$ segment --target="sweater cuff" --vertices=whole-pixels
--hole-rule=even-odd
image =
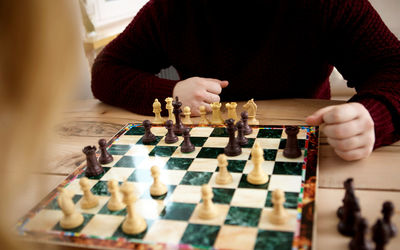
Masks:
[[[387,107],[381,102],[373,98],[366,97],[364,98],[353,98],[349,101],[356,101],[362,104],[369,112],[374,122],[375,137],[375,141],[374,148],[375,149],[381,146],[388,145],[394,142],[396,137],[395,132],[395,128],[391,113]]]

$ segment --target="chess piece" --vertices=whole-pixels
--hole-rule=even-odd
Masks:
[[[191,143],[190,137],[189,130],[188,128],[185,128],[183,134],[184,139],[183,142],[181,146],[181,152],[184,153],[189,153],[194,151],[195,150],[195,146]]]
[[[124,208],[125,208],[125,204],[122,201],[122,199],[118,184],[118,182],[114,179],[110,179],[107,184],[108,188],[109,193],[110,191],[111,197],[107,205],[108,209],[111,211],[118,211]]]
[[[123,201],[126,205],[127,209],[127,215],[122,225],[122,229],[125,234],[134,235],[139,234],[146,230],[147,226],[147,224],[143,217],[135,210],[135,203],[137,200],[136,194],[135,196],[134,192],[134,188],[133,183],[130,183],[125,181],[122,185],[120,190],[123,194]]]
[[[382,219],[378,219],[374,226],[372,228],[372,238],[376,245],[375,250],[384,250],[385,245],[388,243],[391,236],[390,235],[390,229]]]
[[[85,148],[84,146],[83,152],[86,156],[87,166],[85,172],[85,176],[88,177],[94,177],[104,173],[104,170],[99,163],[96,156],[96,147],[94,146],[86,146]]]
[[[301,150],[298,144],[297,135],[299,132],[299,128],[296,126],[286,126],[285,131],[287,135],[286,145],[283,152],[283,155],[288,158],[296,158],[300,156],[301,156]]]
[[[165,136],[165,143],[170,144],[177,142],[179,140],[177,136],[175,134],[173,130],[173,124],[172,120],[167,120],[166,123],[167,134]]]
[[[101,154],[99,158],[99,163],[102,164],[107,164],[112,162],[113,160],[113,158],[111,154],[109,153],[108,152],[106,148],[107,146],[107,141],[104,139],[100,139],[98,143],[99,143],[99,147],[101,152]]]
[[[224,185],[232,183],[233,179],[227,168],[228,164],[227,158],[226,155],[222,154],[220,154],[217,159],[218,161],[219,172],[218,173],[216,176],[215,182],[220,185]]]
[[[244,135],[244,125],[242,121],[238,121],[236,124],[238,131],[238,133],[237,140],[240,146],[244,146],[248,144],[248,140]]]
[[[285,208],[284,207],[285,199],[285,195],[283,191],[279,189],[277,189],[272,192],[272,198],[271,200],[273,204],[273,210],[269,213],[268,218],[271,223],[277,225],[282,225],[286,223],[289,217],[287,212]]]
[[[194,123],[192,122],[190,117],[191,115],[191,110],[189,106],[185,106],[184,109],[184,111],[183,112],[185,117],[183,118],[182,123],[186,125],[189,125]]]
[[[171,97],[167,97],[165,100],[166,104],[166,108],[168,111],[168,120],[174,121],[175,119],[175,117],[173,113],[173,108],[172,104],[173,98]]]
[[[199,107],[200,115],[200,120],[199,125],[209,125],[210,123],[206,117],[207,112],[205,106],[203,106],[203,105]]]
[[[348,196],[351,191],[354,195],[353,178],[349,178],[343,183],[345,190],[345,197]],[[338,208],[337,213],[338,218],[341,219],[343,215],[343,204],[342,206]],[[344,202],[345,198],[342,201],[344,205]]]
[[[164,120],[161,116],[161,104],[158,100],[157,98],[156,98],[153,104],[153,112],[155,115],[155,117],[152,123],[152,124],[156,124],[160,125],[164,124],[165,121]]]
[[[168,190],[165,184],[162,183],[160,179],[160,171],[158,167],[159,166],[152,166],[151,169],[151,174],[153,178],[153,183],[150,188],[150,194],[153,196],[161,196],[167,193]]]
[[[234,121],[233,119],[229,119],[225,121],[227,125],[227,128],[226,128],[229,135],[229,141],[227,145],[224,149],[224,153],[228,156],[236,156],[241,154],[242,152],[241,148],[236,138],[235,137],[236,126],[234,125]]]
[[[198,214],[199,218],[203,219],[208,220],[215,218],[218,214],[218,213],[217,209],[212,201],[213,195],[212,189],[210,185],[206,184],[204,184],[201,189],[203,202],[199,206]]]
[[[256,142],[253,147],[251,153],[251,159],[253,163],[253,168],[251,172],[247,175],[247,180],[250,184],[257,185],[262,185],[268,182],[269,178],[268,174],[263,171],[262,166],[262,162],[264,162],[263,150],[258,142]]]
[[[251,99],[242,107],[247,110],[248,114],[248,124],[251,125],[259,125],[259,121],[256,118],[257,109],[257,105],[255,104],[254,99]]]
[[[182,103],[180,102],[178,97],[175,98],[175,101],[172,102],[173,107],[174,107],[173,111],[175,118],[175,123],[173,129],[174,133],[177,135],[182,135],[185,127],[184,126],[182,123],[180,115],[181,112],[182,114],[182,111],[180,107],[182,106]]]
[[[152,123],[148,120],[144,120],[142,124],[143,124],[145,131],[145,133],[142,139],[143,144],[148,144],[154,142],[156,140],[156,136],[151,132]]]
[[[338,231],[343,235],[348,236],[352,236],[355,234],[356,230],[356,224],[357,220],[360,216],[360,208],[358,200],[354,194],[354,192],[350,192],[349,195],[344,198],[343,203],[343,212],[342,217],[338,225]]]
[[[383,216],[383,223],[385,223],[386,224],[388,228],[390,233],[390,237],[392,237],[396,236],[397,232],[397,229],[395,224],[391,222],[391,217],[393,216],[394,212],[394,206],[392,202],[388,201],[387,201],[383,203],[383,204],[381,212]]]
[[[88,209],[93,208],[97,206],[99,202],[98,199],[98,197],[94,195],[93,194],[90,190],[89,182],[87,177],[82,177],[79,182],[81,189],[83,192],[83,196],[81,202],[81,208],[84,209]]]
[[[226,103],[225,106],[228,111],[228,118],[230,118],[234,120],[234,121],[238,121],[238,119],[236,111],[237,104],[236,102],[232,102],[230,103]]]
[[[216,125],[220,125],[224,124],[224,121],[221,116],[221,112],[220,109],[222,104],[218,102],[213,102],[215,103],[211,103],[210,105],[212,109],[212,115],[211,124]]]
[[[84,222],[84,218],[82,214],[76,211],[75,206],[75,205],[72,199],[74,195],[72,191],[64,189],[65,188],[60,188],[58,189],[60,193],[57,200],[58,204],[61,209],[63,213],[63,216],[60,221],[60,226],[64,229],[71,229],[75,228],[79,226]]]
[[[356,231],[354,236],[350,242],[349,246],[350,250],[372,250],[372,246],[371,242],[366,239],[366,235],[368,228],[368,223],[366,219],[361,217],[357,220],[356,227]]]
[[[241,120],[243,123],[244,131],[244,135],[248,135],[252,133],[252,129],[248,124],[248,115],[247,111],[243,111],[242,113],[241,111]]]

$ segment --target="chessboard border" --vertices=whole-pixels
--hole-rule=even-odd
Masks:
[[[131,239],[129,241],[122,237],[96,237],[79,233],[70,232],[48,231],[32,231],[23,228],[32,218],[49,204],[58,194],[58,188],[62,188],[74,180],[83,173],[86,166],[84,161],[55,188],[24,216],[17,222],[15,229],[22,240],[29,241],[34,241],[40,243],[46,243],[76,246],[91,247],[119,248],[124,249],[135,249],[140,246],[146,249],[157,247],[163,249],[171,247],[176,247],[180,249],[203,249],[187,244],[151,243],[146,243],[142,241]],[[307,130],[305,149],[304,163],[302,167],[302,181],[300,193],[303,197],[298,201],[297,214],[297,227],[295,231],[292,245],[292,249],[311,249],[314,242],[316,225],[315,200],[317,189],[317,182],[308,192],[304,189],[314,180],[317,180],[318,167],[319,133],[319,126],[312,126],[296,125]],[[141,123],[128,123],[121,128],[107,143],[108,148],[121,136],[132,128],[141,126]],[[253,125],[252,128],[259,129],[284,129],[286,125]],[[304,221],[306,217],[304,207],[306,204],[311,211],[313,220],[309,224],[309,221]],[[226,127],[223,125],[212,125],[204,126],[196,124],[185,125],[190,128],[197,127]],[[152,125],[155,127],[162,127],[162,125]],[[301,234],[305,231],[308,234]],[[96,155],[99,155],[99,150]]]

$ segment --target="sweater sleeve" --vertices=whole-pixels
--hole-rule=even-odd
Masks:
[[[375,131],[375,148],[384,145],[390,144],[400,139],[400,42],[382,21],[378,14],[367,0],[331,0],[326,2],[322,12],[328,27],[328,52],[331,62],[342,74],[348,82],[348,87],[355,87],[357,92],[349,101],[359,102],[365,106],[374,121]]]
[[[177,81],[162,79],[155,75],[163,68],[170,66],[170,63],[163,47],[163,38],[161,32],[162,28],[163,6],[160,2],[151,0],[139,12],[133,20],[121,34],[103,49],[96,59],[92,68],[92,91],[95,97],[106,103],[124,108],[136,113],[151,115],[153,101],[157,97],[160,101],[171,95]]]

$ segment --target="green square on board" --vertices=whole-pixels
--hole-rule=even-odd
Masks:
[[[141,127],[133,127],[128,131],[124,134],[127,135],[143,135],[145,134],[145,130],[144,127],[140,126]]]
[[[153,156],[168,157],[172,155],[175,151],[177,148],[177,146],[155,146],[155,147],[149,154],[149,156]]]
[[[167,162],[164,168],[172,170],[187,170],[193,161],[193,159],[187,158],[170,158]]]
[[[267,190],[268,188],[269,182],[269,178],[270,180],[271,176],[269,176],[268,182],[264,184],[260,185],[254,185],[248,182],[247,179],[247,174],[243,174],[239,183],[239,187],[241,188],[245,188],[262,189]]]
[[[160,142],[163,137],[164,136],[156,136],[156,138],[153,142],[147,143],[143,143],[143,137],[138,140],[136,144],[139,145],[156,145]]]
[[[302,139],[298,139],[298,144],[301,149],[304,149],[305,147],[305,141],[307,140]],[[283,149],[285,148],[287,139],[282,139],[280,140],[279,149]]]
[[[240,146],[243,148],[252,148],[254,144],[255,140],[255,138],[246,138],[248,139],[248,143],[246,145]]]
[[[153,220],[146,220],[147,226],[147,227],[142,233],[133,235],[129,235],[124,233],[122,229],[122,227],[123,221],[121,224],[115,232],[114,231],[113,237],[121,238],[125,238],[131,240],[139,239],[139,240],[143,239],[147,232],[154,222]]]
[[[225,127],[215,127],[210,136],[211,137],[229,137],[229,133],[228,135],[227,131]]]
[[[127,211],[126,208],[124,208],[118,211],[110,211],[107,206],[108,206],[108,201],[100,210],[98,213],[99,214],[113,215],[118,216],[125,216],[127,215]]]
[[[231,201],[234,193],[235,191],[235,189],[217,188],[213,188],[213,195],[214,193],[213,199],[212,199],[214,203],[225,204],[230,204]]]
[[[113,166],[116,167],[134,168],[140,165],[146,158],[146,156],[124,156]]]
[[[94,176],[86,177],[89,179],[96,180],[100,180],[105,174],[105,172],[106,174],[108,170],[109,172],[110,167],[101,167],[103,168],[103,172],[100,174],[96,176]],[[79,179],[83,177],[85,177],[85,171],[83,172],[80,174],[79,174],[77,178]]]
[[[284,250],[288,250],[292,249],[293,239],[293,232],[270,231],[266,230],[259,230],[258,233],[255,249],[260,250],[275,249]]]
[[[202,147],[208,138],[209,137],[190,137],[190,140],[192,144],[196,147]],[[181,146],[183,143],[182,141]]]
[[[297,209],[299,197],[299,193],[293,192],[285,192],[285,200],[284,207],[287,208],[293,209]],[[271,201],[272,197],[272,191],[269,191],[267,197],[265,204],[265,207],[273,207],[273,205]]]
[[[218,233],[220,229],[220,226],[205,225],[193,224],[189,224],[186,229],[181,239],[181,242],[186,244],[190,244],[197,248],[211,247],[213,246]]]
[[[229,172],[240,173],[242,173],[247,162],[246,160],[228,160],[228,164],[227,168]],[[219,172],[219,167],[217,167],[216,172]]]
[[[211,172],[203,172],[187,171],[185,175],[182,179],[180,183],[180,185],[196,185],[201,186],[199,185],[207,184],[211,178],[212,174]]]
[[[262,209],[260,208],[235,207],[230,207],[228,214],[224,223],[224,224],[251,227],[257,227],[261,214]]]
[[[75,228],[71,229],[64,229],[60,226],[60,222],[59,222],[54,226],[52,230],[56,231],[71,232],[77,233],[81,232],[81,231],[89,222],[94,215],[92,214],[87,214],[83,213],[84,221],[81,225]]]
[[[130,145],[122,144],[113,144],[109,149],[108,147],[108,152],[112,155],[123,155],[127,153],[130,149],[131,147]]]
[[[58,204],[57,200],[58,196],[55,197],[55,198],[51,200],[51,202],[47,205],[46,205],[45,209],[58,210],[60,210],[61,209]],[[75,205],[80,199],[81,199],[82,195],[74,195],[72,199]]]
[[[108,181],[99,181],[91,188],[91,192],[95,195],[104,196],[111,196],[111,195],[108,191],[108,187],[107,185]]]
[[[185,203],[172,202],[168,204],[167,204],[165,208],[163,210],[160,215],[161,219],[173,220],[188,221],[191,216],[195,208],[196,204]]]
[[[302,169],[303,163],[301,162],[275,162],[274,168],[273,171],[273,175],[279,174],[280,175],[302,175]]]
[[[257,133],[257,138],[281,138],[283,130],[284,129],[270,129],[260,128],[258,134]]]
[[[217,159],[218,155],[224,153],[224,148],[219,148],[203,147],[200,151],[198,155],[197,154],[197,158],[208,158]]]

